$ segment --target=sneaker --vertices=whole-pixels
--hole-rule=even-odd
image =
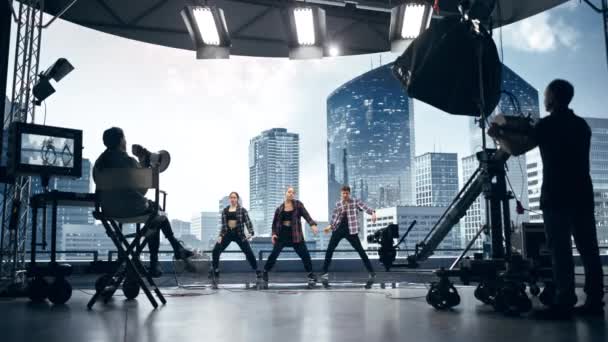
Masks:
[[[576,316],[591,317],[603,317],[605,312],[604,311],[604,303],[600,301],[601,302],[592,302],[588,301],[582,305],[574,307],[573,312]]]
[[[369,274],[368,279],[366,282],[365,287],[366,289],[370,289],[375,281],[375,272],[374,274],[373,272]]]
[[[268,289],[268,273],[265,269],[262,273],[262,286],[264,289]]]
[[[184,261],[184,263],[186,271],[193,273],[196,273],[196,268],[192,262],[189,259],[195,255],[191,250],[185,248],[182,241],[179,241],[179,245],[178,249],[175,250],[174,255],[175,259]]]
[[[211,285],[213,289],[218,289],[219,278],[220,272],[219,274],[219,270],[215,270],[211,269],[209,270],[209,274],[208,276],[211,282]]]
[[[324,288],[330,288],[329,279],[329,274],[326,272],[321,275],[321,281]]]
[[[317,281],[317,279],[314,273],[312,273],[312,272],[308,274],[307,279],[307,286],[309,289],[314,287],[316,285]]]
[[[194,252],[190,250],[185,248],[182,241],[179,241],[179,247],[176,251],[175,249],[174,255],[175,259],[180,260],[185,260],[194,256]]]

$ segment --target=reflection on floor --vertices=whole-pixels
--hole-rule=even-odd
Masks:
[[[77,288],[67,305],[32,304],[25,299],[0,299],[0,332],[2,341],[41,341],[45,342],[98,341],[309,341],[476,341],[510,341],[608,341],[605,319],[576,319],[566,322],[537,321],[528,317],[506,317],[479,303],[473,296],[474,287],[458,287],[463,302],[453,310],[444,312],[436,311],[425,302],[426,286],[412,283],[396,283],[396,288],[383,289],[377,284],[370,290],[365,290],[357,277],[354,282],[348,282],[335,278],[335,286],[330,290],[319,288],[309,290],[297,282],[271,284],[271,290],[260,291],[246,288],[240,277],[237,282],[226,282],[217,292],[208,288],[202,279],[182,281],[182,287],[171,286],[163,288],[168,300],[168,304],[154,311],[144,295],[133,301],[125,301],[120,292],[107,304],[99,303],[90,311],[85,306],[94,290]]]

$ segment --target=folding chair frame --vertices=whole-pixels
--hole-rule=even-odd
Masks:
[[[98,199],[96,199],[95,210],[93,213],[94,218],[102,222],[107,234],[113,242],[117,249],[118,253],[118,257],[114,270],[106,274],[106,276],[100,278],[100,282],[96,286],[96,292],[87,304],[88,309],[91,309],[101,296],[106,302],[124,282],[129,277],[136,282],[143,291],[154,308],[158,308],[158,302],[150,290],[150,287],[163,305],[166,304],[166,300],[158,287],[144,266],[139,257],[142,251],[148,243],[147,235],[152,229],[154,222],[158,216],[160,191],[158,187],[158,169],[152,169],[154,182],[155,196],[155,205],[157,209],[150,213],[144,224],[143,228],[140,229],[140,223],[136,223],[136,233],[124,235],[122,229],[122,223],[120,223],[114,218],[104,215]],[[163,210],[166,203],[166,193],[162,192],[164,196],[163,203]],[[128,238],[132,238],[131,242],[127,241]]]

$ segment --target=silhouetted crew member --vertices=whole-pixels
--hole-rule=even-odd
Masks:
[[[127,190],[97,191],[103,212],[112,217],[121,218],[132,217],[157,212],[152,228],[151,234],[148,238],[148,245],[150,253],[150,276],[155,277],[160,277],[162,272],[158,262],[158,256],[160,245],[160,231],[162,231],[174,250],[175,259],[186,261],[195,254],[183,246],[175,237],[169,220],[165,213],[155,207],[155,203],[145,197],[146,190],[134,190]],[[121,168],[126,169],[147,167],[128,155],[126,139],[123,130],[117,127],[112,127],[103,132],[103,141],[106,149],[96,161],[93,170],[93,177],[95,181],[97,175],[107,169]],[[188,270],[194,271],[192,264],[186,263]],[[142,162],[143,157],[138,156]]]
[[[568,107],[574,95],[574,88],[568,81],[558,79],[551,82],[545,90],[545,106],[550,115],[541,119],[534,128],[534,138],[538,144],[543,162],[543,180],[540,203],[543,214],[548,246],[552,254],[553,274],[556,290],[556,296],[549,311],[559,316],[566,316],[570,314],[577,300],[575,292],[574,266],[572,253],[571,236],[573,236],[585,270],[585,292],[587,296],[585,304],[574,309],[575,313],[586,315],[603,315],[603,301],[604,291],[602,266],[600,260],[594,211],[594,199],[592,182],[590,174],[590,158],[591,130],[585,120],[578,116]]]

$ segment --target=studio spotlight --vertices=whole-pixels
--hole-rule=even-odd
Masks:
[[[334,57],[339,56],[340,54],[340,50],[338,46],[334,45],[330,45],[328,50],[329,56]]]
[[[214,6],[186,6],[181,13],[195,48],[197,59],[210,59],[229,58],[230,52],[231,42],[224,15],[223,10]]]
[[[289,27],[288,31],[289,55],[289,59],[303,59],[322,58],[324,55],[326,40],[326,24],[325,11],[319,7],[313,6],[295,6],[287,9],[288,13],[288,19]]]
[[[39,75],[39,79],[35,84],[32,90],[32,92],[35,98],[35,104],[39,105],[47,98],[55,92],[55,88],[51,85],[50,80],[53,79],[56,83],[62,79],[74,69],[67,59],[63,58],[59,58],[54,64],[49,67],[46,71]]]
[[[389,32],[389,38],[391,42],[391,51],[402,53],[412,40],[416,38],[425,30],[429,27],[431,21],[433,9],[430,3],[422,0],[410,1],[393,8],[391,12],[391,18]]]

